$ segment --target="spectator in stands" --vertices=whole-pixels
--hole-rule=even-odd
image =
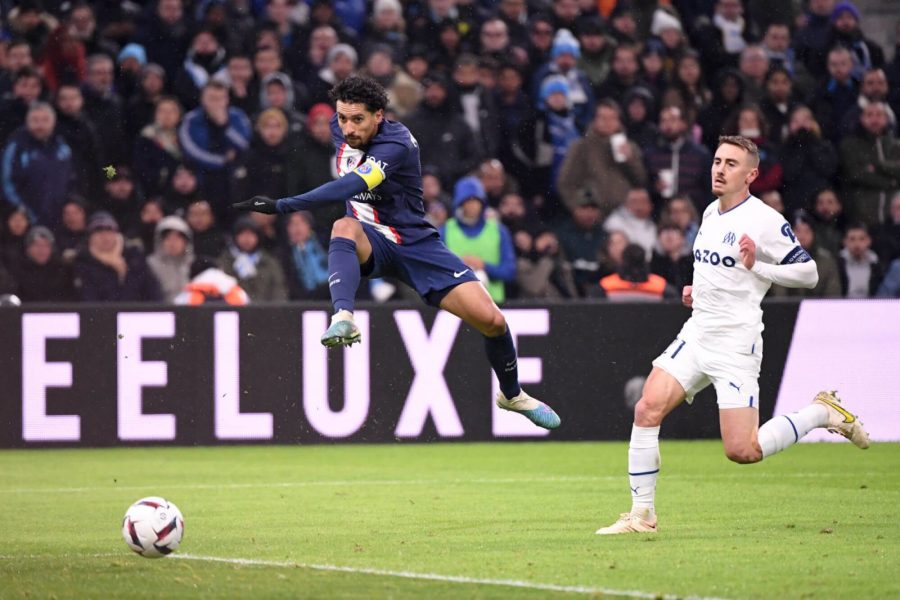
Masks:
[[[900,298],[900,259],[896,259],[891,262],[888,270],[881,285],[876,292],[876,297],[881,298]]]
[[[655,99],[660,100],[663,90],[668,89],[670,78],[664,69],[667,63],[672,61],[670,60],[666,61],[664,50],[661,42],[657,39],[653,38],[648,41],[640,54],[640,86],[650,89]]]
[[[867,298],[875,295],[884,277],[884,266],[879,261],[877,256],[871,249],[871,239],[867,226],[861,222],[849,226],[845,234],[844,247],[839,256],[839,266],[841,281],[841,289],[844,297],[851,298]]]
[[[0,67],[0,98],[6,97],[13,89],[13,84],[17,73],[22,69],[28,67],[33,69],[34,65],[30,46],[25,40],[17,39],[12,39],[6,47],[5,59]]]
[[[249,146],[252,127],[246,114],[238,109],[229,106],[228,90],[223,84],[213,80],[206,84],[201,95],[201,106],[186,114],[179,129],[179,138],[186,160],[196,171],[200,187],[206,197],[214,200],[214,208],[220,217],[224,217],[230,200],[231,180],[232,172]]]
[[[765,83],[765,94],[759,104],[760,109],[769,125],[769,139],[776,147],[780,148],[790,133],[788,123],[790,115],[799,104],[794,97],[792,81],[789,72],[782,67],[776,65],[767,72]]]
[[[185,287],[183,291],[176,296],[173,302],[178,305],[185,305],[194,306],[208,304],[223,304],[239,306],[248,305],[249,298],[244,290],[240,286],[235,278],[228,275],[221,270],[212,259],[204,256],[198,256],[191,265],[190,272],[190,281]]]
[[[795,51],[791,46],[791,34],[789,25],[784,22],[771,22],[767,27],[761,45],[769,61],[770,69],[783,69],[791,79],[796,79],[804,83],[810,82],[811,77],[803,63],[796,58]]]
[[[485,190],[486,197],[488,205],[493,208],[498,208],[503,197],[506,195],[517,191],[517,184],[507,174],[501,162],[496,159],[488,159],[479,164],[476,174]]]
[[[253,64],[249,56],[244,54],[233,54],[228,57],[224,73],[220,71],[217,77],[229,87],[229,93],[230,105],[243,111],[248,114],[254,114],[259,107],[259,90],[253,83],[254,75]]]
[[[894,194],[890,204],[888,218],[885,223],[877,227],[873,231],[873,247],[883,264],[891,264],[895,259],[900,258],[900,190]]]
[[[309,211],[298,211],[286,216],[287,245],[282,253],[282,264],[286,277],[290,300],[325,300],[329,298],[328,275],[328,255],[314,232],[314,219]]]
[[[674,197],[667,202],[663,210],[661,217],[661,222],[672,223],[676,224],[681,230],[684,238],[685,248],[686,252],[691,253],[693,248],[694,241],[698,233],[700,224],[699,213],[694,203],[691,198],[685,195],[682,195]]]
[[[617,43],[611,36],[607,35],[602,19],[598,16],[592,16],[581,21],[576,32],[582,55],[578,61],[577,66],[587,77],[594,91],[598,90],[610,73],[613,56]]]
[[[184,210],[187,205],[199,197],[200,193],[198,181],[196,174],[191,168],[182,163],[176,167],[169,184],[162,198],[164,204],[166,208],[166,212],[177,213]]]
[[[124,232],[126,236],[126,244],[134,246],[140,249],[145,256],[153,251],[155,243],[155,238],[156,228],[158,224],[165,216],[163,205],[161,199],[155,198],[149,198],[140,205],[138,229],[134,233]]]
[[[745,90],[744,99],[746,102],[756,104],[762,99],[763,95],[766,75],[769,69],[769,60],[763,48],[757,45],[750,45],[741,52],[739,70],[745,82]]]
[[[829,78],[820,85],[813,100],[813,109],[826,137],[836,143],[840,140],[841,134],[840,125],[846,113],[856,105],[859,88],[858,81],[852,77],[853,64],[850,51],[839,45],[828,52],[828,66]]]
[[[196,199],[188,205],[185,214],[185,219],[191,230],[194,252],[196,256],[217,257],[225,250],[227,242],[225,234],[216,226],[215,219],[210,203],[203,199]]]
[[[139,235],[140,225],[140,213],[142,205],[142,198],[135,182],[133,173],[130,167],[124,164],[119,164],[114,167],[116,171],[112,178],[104,178],[104,191],[98,199],[97,204],[100,208],[110,213],[116,221],[119,228],[128,239]],[[152,244],[145,249],[148,254],[152,250]]]
[[[101,53],[88,58],[87,73],[82,90],[84,101],[84,110],[89,120],[99,127],[103,126],[103,134],[100,138],[104,162],[113,161],[121,157],[130,155],[131,148],[126,139],[127,134],[123,100],[114,88],[114,64],[112,58]]]
[[[820,78],[826,76],[826,58],[831,28],[831,16],[834,5],[834,0],[810,0],[807,13],[802,20],[806,23],[798,29],[794,42],[794,47],[798,61],[802,61],[815,78]]]
[[[301,193],[315,188],[338,177],[335,167],[335,151],[330,128],[330,120],[335,111],[327,104],[317,104],[309,109],[305,131],[300,135],[296,151],[290,159],[289,174],[289,187],[292,194]],[[346,207],[340,203],[329,203],[315,210],[317,232],[321,235],[329,234],[333,222],[345,214]]]
[[[289,128],[288,121],[283,112],[276,108],[267,108],[256,119],[256,134],[253,139],[245,162],[247,171],[247,180],[255,193],[274,198],[281,198],[292,195],[289,191],[289,176],[287,169],[289,154],[293,148],[293,140],[289,138]]]
[[[660,111],[659,124],[659,136],[654,145],[645,150],[645,159],[649,184],[654,191],[656,196],[664,201],[679,195],[686,195],[690,197],[699,212],[703,210],[710,201],[710,173],[712,158],[708,150],[691,139],[688,134],[688,124],[682,110],[676,106],[670,106]]]
[[[325,67],[318,71],[316,80],[309,86],[309,103],[329,102],[328,92],[333,86],[355,73],[358,62],[358,55],[355,49],[347,44],[337,44],[329,50],[326,59]]]
[[[194,33],[191,44],[181,69],[174,73],[174,90],[183,105],[189,109],[195,108],[199,104],[201,91],[214,77],[221,77],[227,72],[225,58],[225,50],[211,31],[202,29]]]
[[[0,142],[7,143],[12,133],[25,124],[26,119],[29,108],[32,104],[40,99],[43,93],[43,83],[39,72],[31,67],[24,67],[13,75],[12,94],[0,100]]]
[[[575,285],[579,296],[584,296],[588,288],[594,287],[600,277],[600,265],[599,261],[601,250],[606,242],[606,234],[602,226],[602,212],[590,189],[586,187],[578,197],[571,218],[564,221],[556,230],[557,237],[564,256],[569,261]]]
[[[56,113],[50,105],[42,102],[35,102],[28,110],[25,127],[18,129],[10,138],[3,152],[2,175],[3,192],[7,203],[25,209],[29,214],[29,218],[34,222],[54,229],[58,227],[62,206],[73,187],[75,174],[71,149],[62,137],[55,133]]]
[[[775,146],[768,139],[768,124],[760,109],[756,105],[752,104],[742,108],[737,114],[735,119],[730,120],[725,126],[726,133],[730,135],[740,135],[752,140],[758,146],[760,162],[758,168],[759,174],[750,186],[750,192],[758,197],[765,192],[781,189],[783,172],[779,154]]]
[[[797,241],[800,245],[813,259],[816,263],[819,278],[815,288],[789,288],[775,284],[771,287],[770,294],[776,297],[823,298],[841,297],[841,282],[837,263],[835,255],[818,243],[818,237],[811,218],[805,211],[798,211],[791,223]]]
[[[520,299],[556,299],[577,297],[578,293],[572,274],[572,266],[562,254],[558,238],[552,230],[537,231],[534,237],[527,236],[527,247],[519,249],[516,280]]]
[[[611,70],[606,79],[597,91],[596,95],[598,100],[609,98],[616,100],[623,98],[632,87],[644,83],[640,76],[640,68],[637,49],[631,45],[619,45],[615,50],[613,56]]]
[[[135,143],[134,164],[137,179],[143,191],[149,196],[161,196],[169,186],[172,178],[183,157],[178,135],[178,127],[182,113],[181,106],[174,97],[162,97],[157,101],[153,122],[143,127]]]
[[[71,264],[76,256],[87,243],[87,203],[83,198],[72,195],[66,201],[62,208],[61,222],[56,237],[56,248],[65,262]]]
[[[829,39],[826,43],[827,47],[831,48],[839,46],[846,48],[851,52],[853,64],[853,78],[859,80],[866,71],[875,68],[881,68],[884,64],[884,53],[880,46],[872,40],[865,37],[860,28],[860,14],[854,3],[847,1],[836,4],[831,14],[832,28]]]
[[[72,7],[66,22],[71,36],[78,40],[84,47],[86,56],[97,54],[117,55],[119,50],[118,45],[101,34],[97,24],[94,8],[85,1],[79,0]]]
[[[525,67],[526,75],[530,75],[538,68],[550,60],[550,52],[552,47],[555,29],[551,19],[547,16],[543,14],[538,14],[531,17],[529,27],[529,39],[527,48],[528,56],[528,60]]]
[[[159,284],[148,267],[142,253],[135,248],[125,245],[124,239],[114,218],[108,212],[100,211],[91,216],[88,226],[89,235],[87,248],[81,252],[76,259],[74,267],[76,292],[80,300],[91,302],[106,302],[161,301],[162,295]]]
[[[695,41],[704,61],[704,72],[713,74],[727,67],[737,67],[741,52],[758,38],[753,22],[744,18],[744,7],[741,0],[716,0],[712,20],[705,19],[698,23],[694,35]]]
[[[784,202],[788,215],[799,208],[806,208],[815,191],[831,186],[838,167],[838,155],[832,143],[823,137],[820,127],[809,108],[799,104],[790,115],[788,126],[789,133],[782,148],[783,184]]]
[[[403,56],[407,45],[407,36],[405,30],[406,26],[403,17],[403,8],[399,0],[376,0],[373,4],[371,19],[367,22],[362,36],[363,44],[363,54],[368,55],[372,47],[376,46],[385,45],[389,47],[392,53],[392,58],[397,59]]]
[[[283,272],[277,260],[260,247],[259,227],[251,217],[245,216],[235,221],[233,241],[219,258],[225,273],[236,278],[249,297],[254,302],[270,302],[287,300],[287,292]]]
[[[437,74],[430,74],[424,82],[424,94],[422,103],[404,122],[419,143],[421,165],[436,167],[443,185],[447,187],[475,167],[479,159],[476,140],[471,130],[458,111],[458,101],[452,93],[452,88],[444,76]]]
[[[498,110],[491,92],[479,84],[479,62],[477,57],[471,54],[464,54],[456,61],[452,76],[462,109],[462,116],[475,138],[480,156],[496,156],[500,141],[499,136],[500,132],[499,127]]]
[[[140,90],[142,68],[147,64],[146,51],[141,45],[132,42],[126,45],[117,55],[116,61],[117,69],[114,86],[116,90],[126,102]]]
[[[605,276],[599,282],[599,296],[612,301],[659,301],[665,298],[678,298],[679,294],[664,278],[651,272],[643,248],[636,244],[627,244],[622,253],[622,262],[616,273]]]
[[[373,78],[383,85],[388,96],[388,108],[394,112],[397,119],[402,119],[411,113],[421,101],[422,95],[422,85],[395,65],[394,53],[388,45],[373,45],[367,56],[363,74]]]
[[[559,172],[557,183],[562,199],[571,211],[576,205],[578,196],[585,187],[590,187],[594,198],[605,211],[611,211],[623,202],[629,189],[646,185],[647,177],[640,148],[623,134],[620,108],[613,100],[604,100],[599,103],[591,127],[585,136],[572,144]]]
[[[4,265],[9,272],[14,273],[19,267],[24,259],[24,239],[31,226],[27,213],[23,208],[19,207],[4,212],[4,226],[0,231],[0,264]]]
[[[676,64],[672,83],[663,96],[663,106],[675,106],[681,109],[687,124],[695,123],[699,114],[712,99],[712,94],[704,82],[699,55],[692,50],[687,50],[681,55]]]
[[[314,82],[318,72],[326,66],[326,60],[329,50],[339,43],[338,35],[334,27],[325,24],[312,26],[307,49],[305,53],[294,53],[289,61],[290,70],[293,77],[308,87]],[[280,62],[280,55],[275,48],[258,45],[254,60],[254,67],[258,77],[268,74],[260,71],[260,61],[272,62],[273,56]],[[269,72],[282,70],[281,65],[272,67]],[[259,53],[265,48],[268,52],[264,54]]]
[[[73,84],[62,84],[57,91],[55,105],[57,112],[56,131],[72,150],[72,159],[74,174],[81,192],[88,197],[94,197],[100,192],[102,172],[101,167],[101,145],[97,128],[86,116],[83,110],[84,103],[81,89]]]
[[[305,116],[295,109],[294,85],[286,73],[276,72],[268,75],[263,81],[259,101],[259,107],[263,110],[271,108],[279,110],[287,119],[289,137],[294,138],[300,134],[304,128]]]
[[[577,63],[581,56],[580,45],[571,32],[565,28],[556,32],[551,51],[551,61],[538,69],[533,77],[532,88],[532,96],[539,96],[543,82],[549,77],[558,76],[564,77],[569,87],[569,101],[578,129],[583,132],[592,118],[594,113],[595,101],[593,88],[586,74],[577,67]]]
[[[608,233],[614,231],[622,231],[628,238],[630,243],[640,245],[645,251],[647,261],[651,258],[653,249],[656,245],[657,229],[652,217],[653,207],[649,192],[643,188],[633,188],[627,192],[624,203],[613,211],[605,221],[603,227]]]
[[[190,41],[190,32],[187,21],[184,16],[182,0],[159,0],[156,4],[154,13],[139,27],[135,41],[147,49],[147,57],[149,62],[159,64],[169,76],[174,76],[181,69]]]
[[[264,95],[272,94],[271,84],[274,79],[282,83],[285,103],[282,108],[290,106],[291,110],[298,108],[306,109],[310,102],[310,93],[309,86],[315,82],[317,76],[314,72],[311,76],[313,83],[307,84],[303,82],[293,80],[284,74],[282,57],[274,47],[264,46],[257,49],[254,58],[254,66],[255,78],[252,85],[255,89],[251,91],[257,99],[257,104],[261,103]]]
[[[489,58],[500,61],[508,60],[512,59],[511,52],[509,32],[505,21],[496,17],[488,17],[481,25],[479,33],[479,39],[478,48],[480,56]]]
[[[626,134],[628,138],[634,141],[646,156],[647,149],[655,144],[659,135],[659,130],[655,122],[656,111],[654,97],[650,90],[643,86],[634,86],[625,97],[623,107]]]
[[[853,134],[858,126],[861,114],[865,107],[874,102],[884,104],[888,116],[889,128],[896,135],[898,131],[898,123],[897,116],[888,104],[889,84],[887,77],[883,69],[877,68],[868,71],[863,75],[860,92],[856,105],[849,109],[844,116],[840,125],[842,136]]]
[[[147,264],[159,283],[162,293],[163,302],[172,302],[188,283],[190,267],[194,259],[194,253],[192,245],[192,232],[188,225],[182,218],[173,215],[162,218],[156,226],[155,242],[153,252],[147,259]]]
[[[478,178],[470,176],[459,180],[454,187],[453,216],[448,219],[441,231],[441,235],[448,248],[460,257],[465,264],[481,279],[492,299],[499,304],[506,300],[505,283],[514,281],[516,276],[516,263],[514,246],[508,229],[495,218],[488,218],[486,214],[487,198],[484,188]]]
[[[853,208],[853,215],[871,227],[876,226],[884,221],[886,211],[891,195],[900,188],[900,141],[894,136],[889,127],[885,103],[871,103],[860,114],[860,125],[855,134],[845,137],[840,146],[843,188],[845,197]]]
[[[742,78],[736,70],[729,68],[718,73],[718,80],[713,89],[713,96],[708,106],[699,113],[698,122],[702,129],[702,142],[709,150],[717,147],[719,137],[722,133],[725,123],[737,113],[744,101],[744,83]]]
[[[662,277],[676,290],[682,290],[685,285],[691,285],[693,276],[693,255],[685,246],[685,236],[680,226],[673,222],[662,222],[658,228],[658,238],[657,243],[658,249],[654,249],[649,267],[651,272]]]
[[[136,91],[126,101],[126,134],[129,140],[134,140],[145,126],[152,123],[154,118],[157,104],[164,96],[166,84],[166,76],[161,66],[154,64],[145,64],[141,70]]]
[[[4,14],[9,31],[14,35],[27,41],[31,45],[32,55],[41,56],[47,41],[52,31],[56,28],[57,20],[49,13],[44,10],[43,3],[37,0],[22,0],[14,7],[5,7]]]
[[[814,228],[817,244],[828,251],[833,257],[837,256],[842,247],[847,221],[842,202],[833,189],[829,188],[824,188],[815,195],[812,212],[807,222]]]
[[[505,25],[507,29],[507,34],[510,40],[510,44],[523,49],[527,47],[528,43],[529,30],[528,13],[528,3],[524,0],[500,0],[497,7],[496,15]]]
[[[62,83],[77,85],[84,79],[86,71],[86,57],[84,44],[71,34],[69,28],[64,25],[58,25],[50,35],[42,55],[40,67],[48,88],[51,93],[55,92]]]

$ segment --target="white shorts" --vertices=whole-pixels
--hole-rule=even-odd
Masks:
[[[695,395],[712,383],[717,395],[717,402],[720,409],[749,407],[758,408],[759,396],[758,380],[761,362],[761,344],[755,345],[753,354],[717,351],[701,347],[696,344],[676,338],[661,355],[654,360],[652,364],[673,376],[685,390],[687,402],[691,403]]]

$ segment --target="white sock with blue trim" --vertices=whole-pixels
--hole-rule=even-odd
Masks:
[[[655,488],[660,466],[659,441],[659,435],[660,427],[641,427],[633,425],[629,449],[629,455],[628,465],[630,486],[632,493],[632,514],[638,511],[654,513]]]
[[[811,404],[796,412],[785,415],[780,415],[773,418],[760,427],[758,434],[758,441],[762,450],[763,458],[776,454],[797,442],[813,429],[826,426],[828,422],[828,412],[826,408],[818,404]]]

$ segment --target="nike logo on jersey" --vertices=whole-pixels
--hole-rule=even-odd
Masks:
[[[266,204],[265,202],[261,201],[256,201],[255,203],[254,201],[254,206],[265,206]]]
[[[470,270],[468,269],[466,269],[460,272],[455,272],[454,270],[453,276],[454,278],[458,278],[462,276],[464,274]]]

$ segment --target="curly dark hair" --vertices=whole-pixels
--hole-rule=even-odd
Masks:
[[[362,76],[350,76],[337,84],[330,90],[329,97],[334,102],[340,101],[346,103],[363,103],[369,111],[373,113],[386,108],[388,101],[386,92],[381,84],[370,78]]]

